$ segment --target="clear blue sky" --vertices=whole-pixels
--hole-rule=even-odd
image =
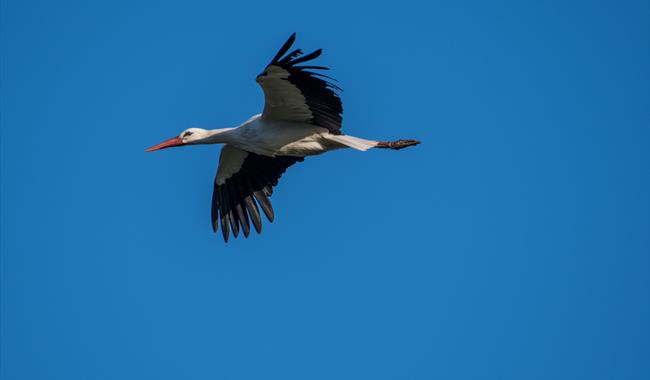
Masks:
[[[491,1],[393,2],[145,1],[3,1],[1,7],[1,379],[647,379],[650,375],[650,259],[649,6],[647,1]],[[273,197],[278,219],[259,236],[224,243],[210,228],[210,201],[218,147],[183,148],[146,154],[142,150],[189,127],[231,127],[261,110],[262,94],[253,79],[294,30],[303,49],[325,48],[319,63],[330,66],[344,89],[344,131],[371,139],[419,138],[424,144],[406,151],[336,152],[307,160],[287,171]]]

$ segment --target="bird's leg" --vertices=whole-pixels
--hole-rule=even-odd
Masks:
[[[420,144],[420,141],[416,140],[404,140],[400,139],[395,141],[389,142],[378,142],[376,146],[378,148],[385,148],[389,149],[398,150],[411,146],[415,145]]]

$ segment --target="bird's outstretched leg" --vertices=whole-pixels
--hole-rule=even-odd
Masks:
[[[420,144],[420,141],[416,140],[404,140],[400,139],[395,141],[389,142],[377,142],[376,148],[385,148],[389,149],[398,150],[411,146],[414,146]]]

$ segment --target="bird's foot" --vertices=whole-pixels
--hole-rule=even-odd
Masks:
[[[420,144],[420,141],[416,140],[405,140],[401,139],[396,141],[388,142],[379,142],[377,145],[378,148],[386,148],[395,150],[399,150],[407,147],[416,145]]]

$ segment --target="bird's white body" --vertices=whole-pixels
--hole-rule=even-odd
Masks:
[[[283,173],[293,164],[303,161],[305,156],[311,156],[342,148],[351,148],[362,151],[375,147],[380,148],[400,149],[418,144],[418,140],[374,141],[346,135],[341,131],[343,110],[341,100],[337,92],[341,90],[328,75],[321,74],[325,67],[308,64],[322,53],[320,49],[305,55],[298,49],[289,51],[295,39],[294,32],[272,60],[256,78],[264,93],[264,110],[237,127],[209,130],[191,127],[178,135],[146,150],[151,151],[177,146],[203,144],[223,144],[213,190],[211,217],[214,232],[221,226],[223,237],[227,242],[231,229],[235,238],[241,229],[247,238],[252,225],[259,234],[262,227],[261,210],[270,222],[274,220],[274,213],[269,198]]]
[[[208,131],[195,128],[188,129],[193,133],[182,140],[187,144],[204,144],[225,143],[246,151],[266,156],[290,156],[301,157],[321,154],[331,150],[348,147],[364,151],[377,145],[377,141],[373,141],[345,135],[336,135],[331,133],[326,129],[309,123],[266,120],[259,114],[254,116],[236,128],[219,129]]]

